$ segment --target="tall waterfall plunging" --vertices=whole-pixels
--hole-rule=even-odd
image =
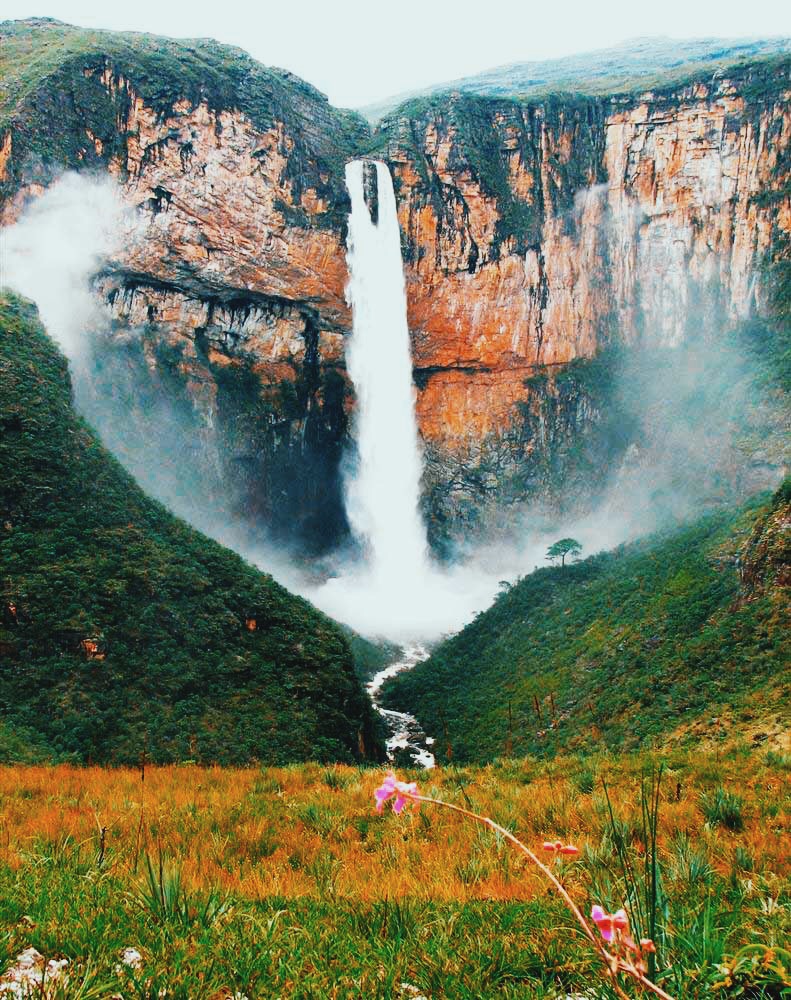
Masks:
[[[350,455],[344,480],[347,513],[352,531],[363,552],[363,560],[339,568],[338,574],[319,587],[302,591],[323,610],[366,635],[412,644],[457,629],[495,596],[498,577],[477,571],[472,577],[460,568],[442,571],[431,562],[420,506],[422,455],[417,426],[399,225],[391,175],[385,163],[354,161],[346,166],[346,181],[352,208],[349,220],[347,258],[350,276],[346,294],[353,312],[353,332],[347,343],[346,363],[357,397],[353,428],[354,452]],[[366,200],[366,169],[375,171],[379,209],[373,219]]]
[[[345,479],[347,512],[354,535],[365,547],[368,567],[375,580],[404,582],[426,573],[428,566],[426,531],[419,511],[422,458],[415,414],[412,366],[398,218],[391,176],[385,163],[370,163],[377,173],[378,219],[373,220],[364,195],[365,162],[357,160],[346,165],[346,182],[352,203],[348,234],[348,261],[350,277],[346,295],[353,312],[353,332],[346,351],[347,367],[358,397],[353,431],[358,454]]]

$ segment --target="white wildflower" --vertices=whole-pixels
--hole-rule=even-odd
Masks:
[[[139,969],[143,963],[143,958],[141,953],[136,949],[132,947],[128,947],[123,950],[121,961],[122,964],[134,970]]]
[[[420,989],[412,984],[405,982],[400,982],[400,996],[401,1000],[428,1000],[428,997],[421,993]]]
[[[43,998],[48,997],[47,985],[59,981],[64,983],[67,979],[65,969],[68,964],[68,959],[52,959],[46,962],[43,956],[34,947],[28,947],[17,956],[15,964],[10,965],[0,980],[0,992],[3,996],[21,1000],[34,994]]]

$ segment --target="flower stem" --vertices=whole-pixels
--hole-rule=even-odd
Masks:
[[[632,977],[645,989],[664,1000],[674,1000],[671,996],[650,980],[633,965],[612,954],[607,950],[565,888],[549,867],[543,863],[537,855],[513,834],[490,818],[438,798],[403,792],[404,796],[415,802],[422,802],[439,806],[468,817],[495,831],[527,857],[549,879],[577,920],[585,935],[597,951],[604,964],[613,989],[622,1000],[630,1000],[616,980],[616,972],[621,971]]]

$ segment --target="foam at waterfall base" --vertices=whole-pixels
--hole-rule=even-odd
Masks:
[[[496,595],[499,583],[497,576],[481,576],[462,567],[445,571],[429,567],[419,575],[402,579],[376,574],[363,568],[329,580],[320,587],[306,594],[312,602],[329,615],[349,625],[361,634],[370,638],[383,638],[403,644],[421,640],[432,640],[459,630],[479,611],[490,604]]]

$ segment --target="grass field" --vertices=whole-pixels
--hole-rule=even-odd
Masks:
[[[403,816],[375,814],[372,797],[382,771],[310,765],[240,770],[173,767],[119,770],[66,766],[0,768],[0,962],[8,969],[22,949],[33,946],[47,959],[68,958],[67,978],[35,995],[55,997],[405,997],[556,997],[595,986],[597,998],[610,996],[597,974],[597,959],[540,877],[492,833],[428,805]],[[778,946],[788,931],[788,758],[736,748],[719,754],[678,753],[664,758],[658,829],[657,977],[674,997],[782,997],[782,952],[757,949],[748,976],[728,975],[719,967],[746,945]],[[555,836],[580,847],[580,856],[562,861],[561,880],[585,912],[597,901],[612,911],[628,899],[616,849],[621,846],[637,872],[647,860],[640,813],[641,776],[656,760],[600,757],[537,762],[530,759],[412,774],[422,791],[488,814],[534,846]],[[126,947],[140,951],[141,966],[135,971],[119,961]],[[614,815],[611,819],[601,779],[607,782]]]

